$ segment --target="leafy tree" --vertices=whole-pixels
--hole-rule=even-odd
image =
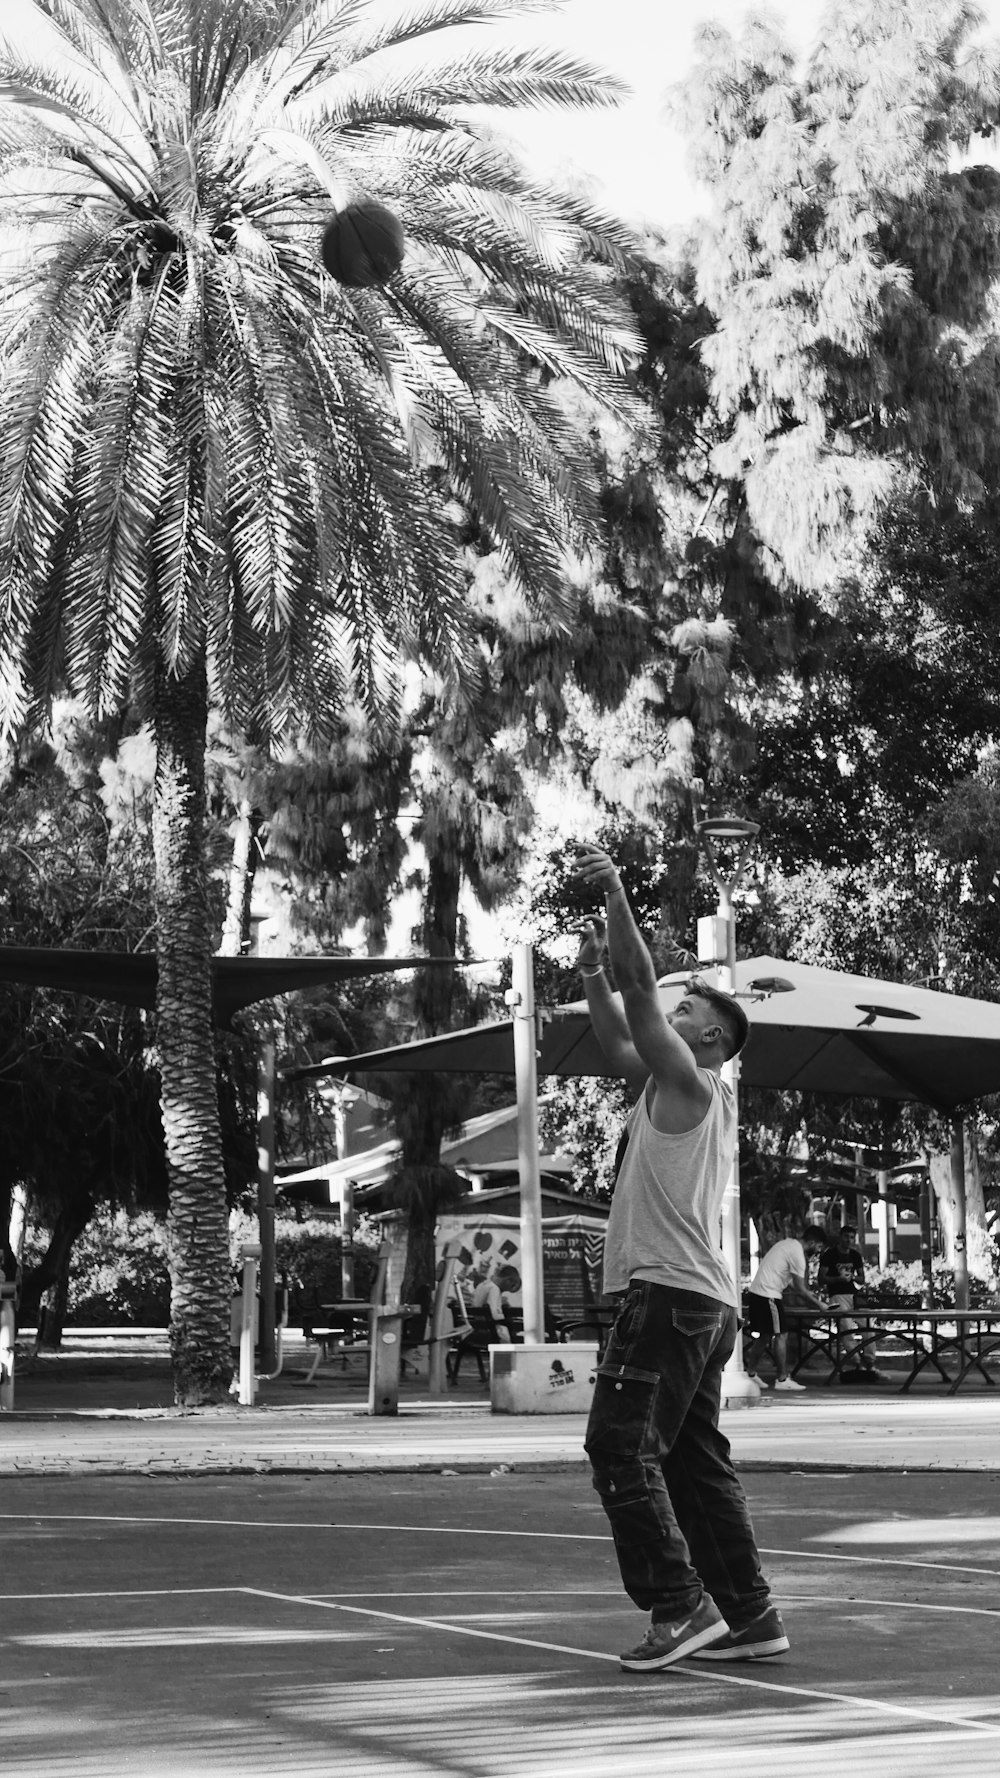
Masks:
[[[112,713],[131,699],[155,734],[154,831],[159,1052],[170,1189],[171,1342],[179,1403],[221,1398],[230,1378],[225,1200],[210,1013],[211,934],[203,852],[206,736],[209,704],[260,750],[298,717],[320,735],[356,702],[384,721],[400,706],[402,660],[429,657],[456,679],[471,668],[461,574],[443,503],[425,469],[438,462],[469,495],[511,573],[541,611],[564,610],[564,552],[589,534],[596,512],[591,467],[522,352],[619,408],[634,332],[611,287],[630,245],[627,233],[583,202],[530,180],[467,121],[465,105],[606,105],[618,96],[613,83],[548,50],[480,48],[432,63],[393,56],[439,29],[517,13],[517,0],[441,0],[394,16],[371,2],[335,9],[324,0],[35,0],[68,60],[49,66],[29,49],[5,48],[0,59],[0,222],[25,228],[23,264],[8,280],[0,343],[5,420],[0,539],[0,678],[8,732],[41,718],[60,676],[95,710]],[[324,274],[317,248],[331,210],[359,192],[391,207],[406,231],[405,263],[385,288],[346,288]]]
[[[31,1215],[48,1234],[22,1275],[21,1315],[30,1319],[48,1293],[47,1342],[57,1336],[73,1246],[99,1204],[166,1206],[166,1177],[152,1019],[140,1010],[63,991],[10,983],[0,990],[0,1094],[5,1132],[0,1168],[0,1213],[7,1228],[9,1199],[16,1185],[28,1188]],[[6,944],[90,950],[141,950],[147,945],[153,917],[151,872],[142,814],[137,821],[136,776],[123,763],[133,751],[129,736],[118,739],[118,766],[105,749],[117,739],[107,726],[91,727],[74,704],[59,702],[54,709],[51,742],[26,751],[0,799],[0,936]],[[219,1038],[217,1073],[229,1195],[236,1194],[253,1168],[252,1086],[237,1042]]]
[[[674,113],[689,139],[692,171],[713,190],[714,208],[693,245],[698,295],[715,320],[702,348],[715,411],[726,432],[711,454],[715,471],[741,487],[749,522],[776,583],[823,590],[837,581],[843,562],[892,490],[913,483],[941,507],[975,501],[997,488],[1000,385],[992,299],[1000,260],[1000,174],[982,165],[951,171],[952,158],[1000,122],[1000,50],[972,41],[982,16],[972,6],[941,0],[899,6],[895,0],[831,0],[804,74],[772,21],[753,18],[738,41],[715,23],[701,27],[695,73],[675,95]]]
[[[756,725],[757,752],[740,785],[767,831],[768,856],[789,873],[807,865],[864,866],[872,855],[912,847],[911,834],[962,778],[974,772],[984,747],[1000,732],[997,670],[1000,665],[994,613],[998,542],[994,508],[986,504],[972,512],[923,519],[907,507],[887,518],[874,533],[858,572],[839,586],[837,616],[825,625],[825,649],[798,663],[797,684],[787,674],[783,688],[740,688]]]
[[[557,1081],[555,1093],[539,1111],[539,1128],[542,1139],[570,1157],[574,1164],[574,1189],[586,1197],[607,1200],[613,1191],[615,1158],[631,1103],[628,1091],[623,1082],[589,1079]]]

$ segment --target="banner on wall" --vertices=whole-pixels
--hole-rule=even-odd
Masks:
[[[577,1215],[542,1219],[543,1282],[546,1310],[557,1317],[563,1312],[569,1315],[600,1303],[606,1218]],[[519,1219],[494,1215],[472,1216],[466,1213],[439,1217],[436,1230],[437,1259],[441,1259],[445,1245],[457,1239],[463,1243],[459,1259],[460,1270],[493,1274],[504,1265],[521,1275],[521,1236]],[[521,1304],[520,1285],[509,1293],[514,1306]]]

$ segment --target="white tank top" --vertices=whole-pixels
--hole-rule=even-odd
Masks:
[[[705,1295],[738,1307],[738,1295],[721,1248],[722,1201],[732,1166],[738,1129],[734,1091],[712,1070],[704,1071],[713,1093],[702,1122],[681,1134],[667,1134],[654,1129],[647,1108],[648,1085],[633,1108],[628,1121],[629,1140],[614,1193],[605,1242],[604,1291],[610,1293],[624,1290],[632,1279],[642,1279]]]

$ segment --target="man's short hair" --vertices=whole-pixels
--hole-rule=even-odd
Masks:
[[[747,1016],[739,1001],[725,992],[716,989],[694,976],[686,985],[685,992],[706,999],[718,1016],[725,1034],[725,1061],[740,1053],[749,1037],[750,1028]]]
[[[807,1223],[791,1230],[793,1234],[802,1244],[811,1243],[818,1245],[825,1245],[828,1239],[826,1232],[821,1226],[815,1223]]]

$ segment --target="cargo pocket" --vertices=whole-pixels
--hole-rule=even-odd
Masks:
[[[658,1372],[604,1359],[598,1368],[585,1446],[591,1457],[626,1457],[636,1455],[643,1447],[660,1380]]]

